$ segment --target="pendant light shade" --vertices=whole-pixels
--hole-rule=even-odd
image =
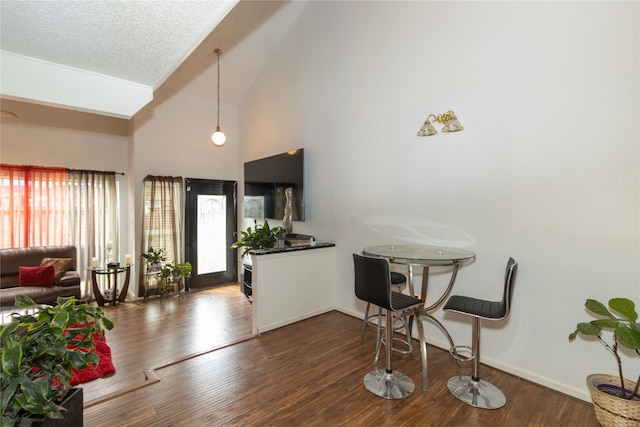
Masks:
[[[217,89],[217,124],[216,131],[212,135],[211,139],[213,144],[216,146],[222,146],[226,142],[226,138],[225,134],[221,131],[220,126],[220,64],[220,58],[221,50],[217,48],[214,52],[217,54],[218,58]]]
[[[219,125],[216,130],[212,135],[212,142],[217,146],[222,146],[226,142],[226,138],[225,134],[221,131]]]

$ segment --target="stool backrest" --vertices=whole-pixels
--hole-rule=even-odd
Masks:
[[[515,281],[517,270],[518,264],[513,258],[509,258],[505,272],[504,285],[504,290],[503,297],[501,303],[501,310],[499,310],[505,314],[502,318],[506,318],[508,316],[510,309],[513,291],[513,286]]]
[[[353,254],[355,279],[355,294],[360,299],[378,306],[384,309],[391,309],[391,304],[390,300],[391,294],[391,283],[389,266],[388,261],[384,259],[364,256],[357,254]]]

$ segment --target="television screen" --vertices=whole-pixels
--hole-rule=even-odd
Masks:
[[[286,200],[285,190],[291,187],[292,211],[292,220],[297,221],[304,221],[304,149],[298,149],[284,153],[244,163],[245,194],[244,199],[244,218],[283,219]]]

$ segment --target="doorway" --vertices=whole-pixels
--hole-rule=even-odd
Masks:
[[[186,178],[185,229],[185,259],[192,264],[192,274],[187,284],[187,289],[201,289],[229,283],[237,282],[237,251],[229,248],[235,241],[235,232],[237,221],[237,182],[231,181],[213,180]]]

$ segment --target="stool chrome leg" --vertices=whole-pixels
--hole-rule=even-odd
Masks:
[[[393,332],[392,323],[392,314],[390,310],[386,311],[386,326],[385,330],[386,340],[385,346],[386,350],[386,370],[377,369],[365,375],[364,382],[366,388],[373,393],[380,397],[388,399],[398,399],[410,396],[415,391],[415,385],[411,379],[406,375],[397,371],[393,371],[391,358],[392,354],[392,336]]]
[[[363,342],[365,330],[367,325],[370,307],[371,303],[367,303],[366,309],[365,311],[363,323],[361,331],[360,340],[361,344]]]
[[[479,317],[473,317],[472,327],[473,345],[472,349],[473,369],[472,376],[457,376],[449,379],[447,385],[450,392],[458,399],[474,407],[489,409],[498,409],[505,405],[506,401],[505,395],[495,386],[490,383],[479,378],[479,365],[480,345],[479,332],[480,334]]]

